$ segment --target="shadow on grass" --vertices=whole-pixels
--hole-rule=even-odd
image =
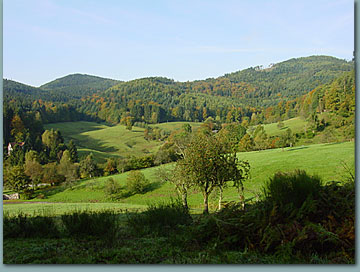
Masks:
[[[95,139],[87,135],[78,135],[78,137],[75,141],[76,146],[79,148],[94,149],[92,150],[103,152],[114,152],[119,151],[118,149],[110,146],[105,146],[105,142],[101,140],[97,139]]]
[[[307,146],[299,146],[301,147],[296,147],[291,149],[285,150],[288,151],[294,151],[304,149],[310,148]]]
[[[35,197],[36,199],[38,194],[39,195],[43,194],[45,199],[51,196],[62,192],[66,190],[68,188],[64,185],[58,185],[56,186],[44,189],[39,190],[35,192]]]
[[[71,189],[75,189],[83,188],[87,186],[87,185],[85,182],[89,179],[85,179],[81,180],[75,181],[73,183],[69,184],[67,184],[64,182],[58,185],[52,187],[48,187],[43,189],[40,189],[35,192],[35,199],[37,195],[42,194],[45,196],[45,199],[49,197],[50,196],[63,192],[66,190]]]
[[[340,144],[343,142],[333,142],[331,143],[326,143],[322,146],[327,146]]]
[[[138,193],[130,191],[126,191],[128,190],[122,192],[120,198],[125,199],[123,198],[127,198],[133,196],[137,194],[142,194],[142,195],[155,190],[161,187],[163,183],[161,182],[153,182],[146,186],[143,192],[142,193]]]

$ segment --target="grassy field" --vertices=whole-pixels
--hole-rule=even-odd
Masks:
[[[149,126],[153,127],[157,127],[167,132],[171,132],[172,131],[181,129],[184,124],[190,124],[193,130],[195,130],[200,127],[202,123],[200,122],[166,122],[168,123],[163,123],[151,125]]]
[[[144,138],[144,128],[135,127],[130,131],[126,129],[123,125],[110,126],[103,123],[87,122],[83,120],[78,122],[69,122],[50,124],[45,125],[45,129],[57,129],[61,131],[66,143],[73,139],[78,148],[79,155],[82,156],[93,153],[95,159],[99,162],[104,162],[109,157],[113,157],[124,158],[130,156],[141,156],[155,153],[164,142],[158,141],[149,141]],[[281,129],[277,128],[277,123],[268,124],[264,126],[269,136],[279,135],[285,132],[286,128],[291,128],[294,133],[301,131],[307,122],[300,118],[295,118],[284,121],[285,126]],[[188,122],[169,122],[165,123],[151,125],[151,127],[157,127],[169,133],[172,131],[180,129],[184,124],[189,123],[193,129],[197,129],[202,123]]]
[[[321,177],[324,182],[334,180],[341,180],[344,169],[340,166],[344,162],[354,168],[355,147],[353,142],[346,142],[337,144],[321,144],[283,149],[278,149],[241,153],[237,153],[240,159],[249,161],[251,168],[251,179],[245,182],[245,192],[248,199],[254,196],[256,192],[260,192],[263,185],[266,181],[278,171],[287,171],[295,169],[301,169],[305,170],[310,174],[315,174]],[[117,207],[121,209],[142,209],[147,205],[152,203],[167,202],[172,198],[176,198],[176,193],[173,186],[167,183],[162,184],[157,176],[158,167],[141,170],[147,178],[153,183],[145,194],[137,194],[121,199],[118,203],[104,204],[112,201],[105,197],[104,189],[104,182],[110,177],[103,177],[79,181],[71,188],[61,186],[43,192],[46,197],[45,199],[33,199],[32,202],[44,201],[51,202],[56,202],[60,204],[50,204],[61,211],[71,210],[78,205],[82,207],[94,208],[99,207]],[[39,208],[45,208],[47,204],[9,204],[4,206],[4,211],[12,212],[16,209],[30,212]],[[201,212],[202,206],[202,198],[201,193],[195,192],[190,192],[189,197],[189,203],[193,213],[197,213]],[[238,196],[236,190],[230,187],[225,190],[224,195],[224,201],[238,201]],[[128,172],[111,176],[124,188]],[[216,194],[212,194],[210,198],[210,208],[215,209],[217,204]],[[161,167],[171,168],[174,164],[169,164]]]
[[[303,132],[305,127],[307,123],[305,120],[299,117],[295,117],[297,118],[294,118],[283,121],[284,125],[284,127],[280,129],[277,127],[278,123],[265,124],[264,127],[268,136],[277,136],[283,134],[289,128],[291,129],[293,133],[296,133]]]
[[[118,157],[123,158],[129,156],[143,156],[143,155],[155,153],[162,144],[160,141],[149,141],[144,138],[144,128],[133,127],[131,131],[127,130],[124,125],[109,126],[105,124],[100,124],[93,122],[78,121],[80,122],[69,122],[50,124],[45,125],[45,129],[58,129],[63,136],[66,143],[73,139],[78,148],[78,151],[80,156],[86,155],[90,153],[93,153],[95,159],[99,162],[104,162],[107,157]],[[172,130],[180,129],[185,122],[172,122],[153,125],[171,133]],[[194,128],[198,127],[202,123],[193,123],[189,122]]]
[[[66,213],[70,213],[74,211],[84,211],[88,210],[95,211],[101,211],[110,209],[116,212],[121,213],[125,211],[133,212],[138,211],[142,211],[147,207],[144,205],[138,205],[134,204],[132,205],[121,203],[44,203],[33,202],[23,203],[19,202],[18,204],[8,204],[4,206],[4,212],[12,216],[20,213],[32,216],[40,215],[41,216],[58,216]]]

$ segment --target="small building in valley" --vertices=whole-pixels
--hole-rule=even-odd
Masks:
[[[21,147],[22,149],[23,147],[25,143],[26,142],[18,142],[20,143],[14,142],[9,142],[7,149],[8,149],[8,153],[9,157],[11,153],[15,147],[17,145]]]

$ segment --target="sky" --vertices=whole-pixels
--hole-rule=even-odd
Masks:
[[[304,0],[300,1],[278,0],[159,0],[148,1],[113,0],[3,0],[3,77],[34,86],[39,86],[60,77],[75,73],[87,74],[126,81],[138,78],[153,76],[163,76],[179,81],[189,81],[221,76],[228,73],[260,65],[266,66],[293,58],[315,55],[330,55],[341,59],[352,60],[354,45],[354,0]]]

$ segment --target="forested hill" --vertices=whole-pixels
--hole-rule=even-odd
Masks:
[[[3,88],[4,92],[3,93],[5,101],[8,100],[20,98],[25,99],[29,99],[33,100],[40,99],[50,100],[54,98],[48,93],[38,88],[23,84],[12,80],[4,79],[3,82]]]
[[[116,96],[116,90],[122,95],[125,93],[142,98],[160,97],[162,94],[166,95],[180,95],[184,93],[203,94],[219,97],[234,98],[231,103],[238,105],[240,104],[255,107],[266,107],[275,105],[282,100],[291,100],[296,98],[309,92],[318,86],[324,84],[329,83],[344,72],[354,69],[354,63],[328,56],[311,56],[301,58],[293,59],[272,65],[265,69],[261,66],[253,67],[216,78],[212,78],[205,80],[198,80],[191,82],[176,82],[172,80],[164,78],[146,78],[128,82],[124,82],[111,88],[110,94]],[[159,91],[155,94],[153,90]],[[163,102],[154,100],[159,103]]]
[[[40,88],[44,90],[61,92],[65,94],[71,95],[71,96],[80,98],[85,95],[90,95],[97,92],[103,91],[121,82],[121,81],[89,75],[83,74],[71,74],[42,85]]]
[[[76,74],[63,77],[43,85],[39,89],[8,80],[4,81],[4,97],[5,104],[12,100],[12,108],[16,109],[20,100],[27,109],[36,112],[40,112],[43,123],[66,121],[72,121],[76,115],[76,120],[86,119],[107,121],[114,124],[125,121],[155,123],[170,121],[203,121],[207,118],[211,117],[221,122],[242,121],[246,119],[255,123],[271,122],[280,118],[292,118],[299,113],[299,98],[321,85],[328,84],[343,74],[354,69],[354,63],[327,56],[312,56],[301,58],[293,59],[279,63],[265,69],[261,67],[254,67],[219,77],[189,82],[179,82],[163,77],[155,77],[145,78],[124,82],[87,75]],[[68,118],[63,112],[73,112]]]
[[[271,65],[266,68],[261,66],[253,67],[240,71],[228,74],[219,78],[235,83],[245,82],[251,85],[254,91],[248,97],[261,98],[275,97],[280,95],[287,98],[292,99],[304,94],[312,90],[318,86],[330,82],[340,74],[345,71],[349,71],[354,68],[354,63],[328,56],[312,56],[310,57],[294,58],[286,61]]]

